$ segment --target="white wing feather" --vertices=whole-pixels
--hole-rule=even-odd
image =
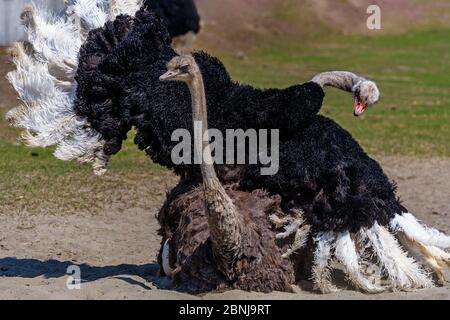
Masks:
[[[33,4],[25,7],[21,16],[27,35],[27,42],[14,44],[12,51],[13,60],[17,70],[10,72],[7,76],[23,104],[7,113],[7,118],[11,125],[23,129],[22,138],[25,144],[32,147],[40,147],[57,146],[53,155],[62,160],[75,160],[92,163],[96,174],[103,174],[106,170],[109,160],[103,151],[104,142],[100,134],[90,127],[86,119],[75,115],[74,108],[74,102],[77,84],[74,79],[78,64],[78,57],[79,51],[89,31],[95,28],[102,27],[107,20],[113,20],[118,14],[125,14],[134,15],[141,5],[141,0],[110,1],[106,0],[71,0],[63,17],[56,17],[45,10]]]

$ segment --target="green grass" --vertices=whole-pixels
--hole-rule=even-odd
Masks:
[[[27,148],[21,145],[17,142],[13,143],[0,139],[0,149],[3,150],[0,163],[0,172],[3,177],[12,178],[19,172],[42,172],[46,175],[55,177],[63,175],[68,175],[79,172],[92,173],[92,168],[88,165],[81,165],[74,162],[65,162],[54,159],[51,148],[47,149],[37,148]],[[133,143],[133,133],[131,133],[129,139],[125,142],[122,150],[119,154],[115,156],[110,166],[111,171],[122,172],[132,169],[129,162],[132,158],[133,167],[139,168],[139,171],[160,171],[164,169],[148,160],[144,153],[140,152]]]
[[[125,142],[123,150],[112,161],[109,172],[103,177],[97,177],[93,175],[92,168],[88,165],[60,161],[53,157],[51,149],[44,149],[38,148],[30,149],[20,145],[11,136],[7,138],[0,138],[0,149],[2,153],[0,160],[0,214],[17,214],[21,213],[44,214],[92,214],[104,212],[109,209],[123,211],[129,208],[143,208],[147,210],[154,210],[162,201],[166,191],[176,180],[163,168],[154,164],[132,144],[132,138],[130,133],[130,139]],[[5,129],[0,127],[0,131]]]
[[[356,139],[372,154],[391,155],[435,156],[450,156],[450,29],[434,29],[414,32],[404,35],[375,37],[332,34],[316,39],[283,42],[269,41],[270,45],[252,50],[244,61],[227,54],[221,54],[234,79],[260,87],[283,87],[306,81],[319,72],[329,70],[351,70],[376,80],[383,95],[380,103],[368,111],[362,119],[357,119],[352,116],[352,103],[350,95],[328,88],[322,113],[334,119],[353,134]]]

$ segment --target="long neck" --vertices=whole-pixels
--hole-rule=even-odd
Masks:
[[[194,126],[201,125],[201,135],[194,135],[197,140],[194,144],[198,159],[202,159],[201,164],[201,169],[205,194],[205,203],[207,211],[213,250],[218,267],[229,280],[235,279],[234,263],[239,256],[241,251],[242,237],[242,218],[232,201],[221,184],[215,172],[209,144],[208,125],[205,91],[202,77],[199,71],[192,81],[188,83],[192,99],[192,106]]]
[[[194,128],[200,126],[201,134],[194,135],[197,140],[194,144],[195,151],[197,159],[202,159],[200,166],[205,187],[209,185],[211,181],[218,180],[214,167],[209,142],[208,125],[208,121],[205,90],[203,80],[201,73],[198,73],[191,82],[188,83],[191,95],[192,103],[192,108]]]
[[[365,79],[353,73],[345,71],[333,71],[329,72],[324,72],[319,74],[314,77],[311,81],[317,83],[323,88],[327,86],[331,86],[348,92],[352,92],[352,90],[357,83],[361,81],[366,80]]]

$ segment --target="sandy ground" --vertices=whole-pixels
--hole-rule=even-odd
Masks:
[[[57,216],[55,212],[47,215],[0,215],[0,299],[12,298],[17,299],[227,299],[450,299],[450,286],[407,293],[388,293],[376,295],[367,295],[349,290],[330,295],[320,295],[296,287],[297,293],[293,294],[280,293],[262,294],[233,291],[211,294],[200,297],[183,294],[170,290],[170,284],[167,279],[158,276],[159,270],[155,260],[159,244],[159,239],[156,233],[158,225],[154,217],[158,208],[149,211],[141,209],[107,210],[101,214],[89,215],[71,215]],[[418,159],[399,157],[385,157],[380,159],[390,177],[398,182],[400,195],[412,212],[427,223],[450,233],[450,159]],[[68,278],[66,271],[70,265],[80,265],[83,282],[80,290],[69,290],[66,285]],[[307,282],[301,287],[309,287]]]

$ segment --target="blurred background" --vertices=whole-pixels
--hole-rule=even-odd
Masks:
[[[0,0],[0,24],[1,28],[0,35],[0,45],[6,46],[12,42],[23,38],[25,34],[18,18],[20,15],[22,8],[28,3],[30,3],[30,0]],[[64,7],[64,1],[60,0],[33,0],[39,6],[44,6],[48,8],[54,12],[60,12]]]
[[[328,70],[350,70],[375,80],[379,85],[382,95],[381,102],[359,119],[352,117],[352,102],[348,94],[328,89],[322,113],[332,118],[352,133],[369,154],[382,161],[393,178],[398,180],[404,199],[417,202],[418,195],[433,189],[420,190],[420,186],[432,185],[445,193],[440,196],[443,204],[423,205],[420,210],[448,211],[445,206],[450,190],[449,183],[435,181],[441,172],[449,175],[450,139],[450,1],[386,0],[225,0],[196,0],[204,26],[194,43],[194,48],[207,51],[223,60],[234,79],[260,87],[283,87],[308,81],[314,74]],[[5,112],[19,103],[5,79],[6,73],[12,69],[7,52],[7,44],[23,36],[19,22],[20,9],[27,0],[0,0],[0,151],[0,214],[29,213],[34,214],[45,213],[64,214],[79,213],[94,214],[112,210],[122,211],[133,207],[155,211],[164,199],[166,190],[177,181],[169,172],[151,163],[132,143],[133,132],[121,152],[112,159],[110,172],[103,178],[94,177],[89,166],[61,162],[51,156],[51,150],[25,148],[17,140],[18,132],[7,127],[4,118]],[[368,16],[366,9],[371,3],[381,7],[381,30],[368,30],[366,23]],[[37,1],[53,8],[56,13],[62,9],[63,0]],[[429,176],[416,181],[417,173],[425,170]]]

